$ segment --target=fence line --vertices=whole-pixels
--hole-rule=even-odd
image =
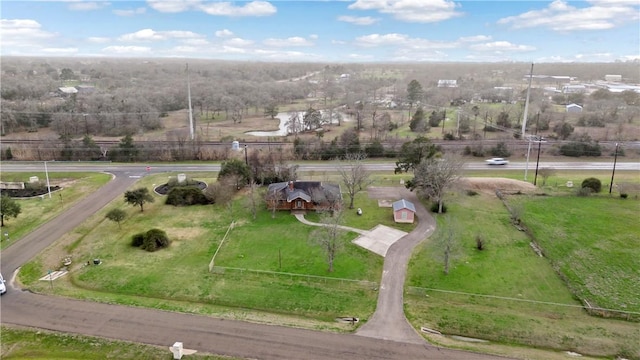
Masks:
[[[241,275],[245,272],[249,273],[260,274],[293,278],[305,278],[308,280],[312,279],[315,280],[321,280],[325,282],[330,281],[338,281],[342,283],[353,283],[370,287],[378,288],[378,283],[366,280],[362,280],[341,278],[337,278],[314,275],[298,274],[293,273],[279,272],[264,270],[251,269],[230,267],[214,266],[212,271],[219,274],[224,274],[227,270],[232,271],[239,272]]]
[[[582,305],[558,303],[552,302],[515,298],[495,295],[477,294],[457,291],[416,287],[408,287],[409,290],[415,293],[425,293],[428,291],[440,292],[445,293],[460,295],[481,297],[494,299],[514,301],[533,303],[535,304],[550,305],[566,307],[581,308],[589,312],[596,311],[624,314],[629,318],[633,315],[640,315],[640,312],[609,309],[594,307],[587,303],[587,306]]]
[[[213,271],[215,260],[215,258],[223,244],[228,235],[230,231],[235,225],[235,221],[232,221],[229,226],[225,234],[218,247],[213,255],[211,260],[209,264],[209,272]]]

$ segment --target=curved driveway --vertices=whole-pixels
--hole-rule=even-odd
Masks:
[[[411,249],[433,229],[422,209],[417,211],[421,221],[416,230],[403,238],[391,247],[388,253],[394,260],[385,263],[378,308],[370,321],[361,328],[357,335],[331,333],[251,323],[149,309],[99,303],[36,294],[11,288],[0,302],[1,319],[3,323],[21,325],[58,331],[83,334],[163,346],[168,346],[177,341],[184,341],[185,347],[203,352],[246,358],[273,359],[497,359],[491,356],[431,347],[408,325],[402,310],[402,286]],[[84,219],[100,209],[115,197],[119,196],[141,176],[144,170],[118,171],[114,180],[0,253],[2,273],[8,275],[64,234],[80,224]],[[419,205],[411,193],[401,195]]]
[[[403,291],[408,263],[414,247],[431,235],[435,228],[435,221],[423,206],[414,193],[404,188],[380,188],[372,187],[368,189],[369,197],[380,199],[387,199],[392,198],[397,199],[404,198],[414,203],[419,223],[415,229],[394,243],[386,253],[376,309],[371,319],[357,330],[356,335],[382,339],[414,343],[425,343],[424,339],[414,329],[408,322],[404,314],[403,299]]]

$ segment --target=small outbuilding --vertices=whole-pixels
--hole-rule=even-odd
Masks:
[[[393,209],[394,221],[397,223],[413,223],[415,215],[416,210],[414,204],[404,199],[402,199],[397,201],[392,204]]]
[[[578,113],[582,112],[583,109],[582,106],[572,103],[573,104],[566,105],[566,112],[571,113]]]

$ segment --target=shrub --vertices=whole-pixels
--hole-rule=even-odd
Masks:
[[[478,195],[478,192],[474,190],[467,190],[466,193],[468,196],[474,196]]]
[[[177,206],[200,205],[204,205],[209,203],[208,199],[207,199],[202,190],[197,187],[193,186],[181,186],[179,187],[175,187],[170,190],[167,197],[166,204],[171,205]]]
[[[510,156],[511,154],[506,145],[504,142],[498,142],[496,146],[490,149],[490,154],[495,157],[501,157],[505,158]]]
[[[132,239],[131,246],[135,247],[139,247],[143,245],[145,234],[143,233],[139,233],[134,235],[133,234]]]
[[[596,178],[591,177],[584,180],[583,181],[581,185],[581,188],[587,188],[591,189],[593,193],[598,193],[601,191],[602,185],[600,180]]]
[[[577,190],[576,195],[580,197],[585,197],[590,196],[593,191],[591,188],[585,187]]]
[[[621,193],[620,196],[622,199],[626,199],[628,198],[628,194],[626,193]]]
[[[475,239],[476,243],[476,249],[481,251],[485,249],[485,242],[481,235],[476,235]]]
[[[430,211],[434,213],[438,213],[439,209],[439,204],[436,202],[432,204],[430,208]],[[447,208],[445,204],[443,203],[442,209],[442,213],[446,213],[447,212]]]
[[[164,248],[168,247],[170,245],[170,241],[167,235],[163,230],[157,229],[151,229],[144,234],[144,240],[141,248],[147,251],[152,252]]]

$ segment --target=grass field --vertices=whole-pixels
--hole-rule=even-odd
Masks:
[[[640,358],[640,327],[637,323],[605,319],[587,315],[566,285],[555,272],[548,259],[537,256],[530,246],[526,235],[511,225],[509,213],[495,195],[481,194],[477,196],[458,195],[449,205],[448,214],[438,217],[438,230],[413,256],[409,268],[407,293],[405,297],[407,316],[416,327],[424,326],[440,330],[446,334],[480,338],[496,342],[560,351],[571,351],[594,356],[624,356],[632,358]],[[539,221],[540,228],[552,229],[554,223],[564,223],[565,218],[580,217],[557,211],[556,203],[567,203],[560,208],[581,207],[575,198],[532,197],[520,199],[530,211],[525,212],[525,219],[530,217],[529,213],[536,210],[549,215]],[[452,252],[450,274],[445,276],[443,269],[443,241],[447,236],[449,227],[454,227],[455,245]],[[616,254],[597,251],[598,256],[591,257],[592,269],[587,274],[607,271],[602,265],[618,262]],[[633,302],[640,294],[632,285],[625,284],[615,294],[624,294],[628,302]],[[545,243],[560,255],[569,251],[551,239],[552,244]],[[481,236],[486,242],[486,250],[476,250],[475,236]],[[637,201],[620,212],[632,217]],[[628,256],[638,259],[637,246]],[[553,201],[547,205],[537,204],[548,200]],[[586,228],[593,223],[582,221]],[[624,232],[633,235],[633,229]],[[602,199],[614,202],[619,199]],[[631,269],[628,276],[634,276]]]
[[[2,341],[0,345],[0,358],[7,360],[20,359],[43,360],[59,359],[70,360],[100,360],[109,359],[132,360],[147,360],[172,359],[173,356],[167,347],[161,347],[93,337],[22,328],[2,326],[0,330],[2,334]],[[233,358],[196,353],[188,356],[189,359],[213,360],[233,360]]]
[[[100,301],[336,331],[354,330],[331,321],[337,316],[356,316],[365,321],[374,310],[378,293],[370,284],[378,281],[382,267],[382,259],[354,246],[338,255],[335,273],[327,273],[322,253],[305,240],[312,229],[301,224],[288,214],[278,213],[275,219],[262,207],[256,220],[251,219],[248,202],[240,196],[233,206],[206,206],[175,208],[163,205],[158,196],[155,203],[146,205],[144,213],[118,199],[21,269],[20,280],[35,291]],[[508,212],[494,195],[483,193],[473,197],[457,193],[448,197],[449,214],[438,217],[438,230],[413,256],[409,269],[405,299],[407,316],[415,327],[427,326],[451,335],[461,335],[492,340],[488,345],[455,342],[447,338],[431,338],[435,343],[532,359],[553,359],[549,355],[562,350],[597,356],[640,358],[640,327],[637,323],[589,316],[553,269],[553,259],[540,258],[530,249],[528,237],[511,225]],[[605,279],[609,279],[609,267],[599,265],[618,264],[617,248],[595,241],[582,248],[584,236],[604,240],[617,225],[632,235],[638,228],[626,226],[638,212],[638,199],[621,200],[617,195],[582,198],[567,196],[575,191],[550,182],[554,178],[560,185],[570,179],[577,183],[589,176],[607,179],[607,172],[559,172],[541,190],[558,197],[510,197],[523,203],[525,224],[531,227],[537,237],[546,237],[549,229],[581,223],[584,227],[573,236],[564,237],[569,247],[556,249],[559,257],[581,255]],[[379,223],[393,225],[390,216],[362,192],[356,199],[355,206],[364,209],[363,217],[347,210],[347,224],[358,228],[369,229]],[[170,249],[149,253],[129,247],[131,234],[159,226],[168,233],[173,242]],[[618,283],[604,284],[619,292],[611,304],[626,305],[628,311],[639,293],[632,277]],[[60,259],[69,254],[73,255],[72,273],[50,288],[48,283],[36,281],[50,268],[60,267]],[[450,275],[443,275],[441,239],[451,224],[461,244],[453,249]],[[586,215],[570,210],[574,206],[589,214],[612,203],[623,204],[611,217],[596,221],[581,221]],[[233,218],[238,223],[221,249],[215,265],[247,270],[218,269],[212,274],[206,268]],[[622,265],[637,269],[638,248],[637,241],[625,245]],[[127,210],[128,216],[121,227],[103,217],[114,206]],[[375,174],[376,185],[399,185],[400,179],[408,179],[408,175]],[[167,174],[144,177],[136,187],[162,183]],[[195,179],[213,183],[215,174],[205,172],[189,174]],[[638,182],[633,172],[620,172],[615,179]],[[485,238],[487,248],[481,252],[474,248],[477,234]],[[303,174],[301,178],[335,179],[335,174]],[[500,175],[521,180],[522,171],[500,171]],[[97,257],[104,261],[100,266],[83,266],[83,262]],[[553,351],[534,355],[527,347]],[[482,170],[471,175],[488,176],[497,174]],[[615,241],[630,241],[628,237],[617,236]],[[366,280],[360,284],[340,279]],[[314,222],[319,218],[315,213],[307,217]],[[402,231],[411,231],[412,225],[403,225]],[[545,254],[553,251],[543,243]]]
[[[0,241],[0,249],[7,247],[45,222],[50,220],[76,202],[105,184],[111,179],[110,175],[102,173],[50,173],[49,181],[51,186],[62,186],[60,190],[52,193],[50,198],[48,196],[17,200],[22,209],[17,218],[5,218],[5,225],[2,229],[2,241]],[[28,174],[22,173],[1,173],[0,178],[4,181],[28,181],[30,176],[36,176],[42,181],[46,181],[45,172]]]
[[[251,219],[249,208],[242,196],[238,198],[233,206],[199,206],[176,208],[162,204],[163,198],[156,196],[156,202],[145,206],[144,213],[118,199],[61,240],[60,244],[24,267],[21,276],[22,281],[38,291],[48,291],[46,284],[37,281],[44,269],[61,267],[61,258],[71,255],[75,261],[65,282],[72,281],[75,288],[61,284],[53,290],[70,294],[88,289],[94,297],[101,293],[115,293],[133,298],[139,296],[164,300],[174,300],[261,310],[266,312],[283,313],[329,321],[338,316],[354,316],[366,318],[373,312],[377,297],[375,286],[354,286],[347,282],[304,278],[279,277],[272,275],[245,275],[241,281],[232,281],[239,275],[230,272],[213,274],[208,272],[208,264],[233,218],[236,224],[215,260],[217,266],[365,281],[374,284],[378,282],[382,267],[382,257],[350,244],[336,257],[334,273],[328,273],[326,260],[320,248],[307,242],[308,235],[314,228],[301,223],[288,213],[279,212],[273,220],[270,212],[261,203],[256,220]],[[131,235],[156,227],[165,230],[173,242],[169,249],[148,253],[130,246]],[[129,215],[120,225],[103,218],[106,211],[117,207],[124,209]],[[166,174],[145,177],[137,186],[149,186],[166,178]],[[193,174],[192,178],[208,182],[215,181],[209,174]],[[85,266],[85,261],[100,257],[103,263],[99,266]]]

